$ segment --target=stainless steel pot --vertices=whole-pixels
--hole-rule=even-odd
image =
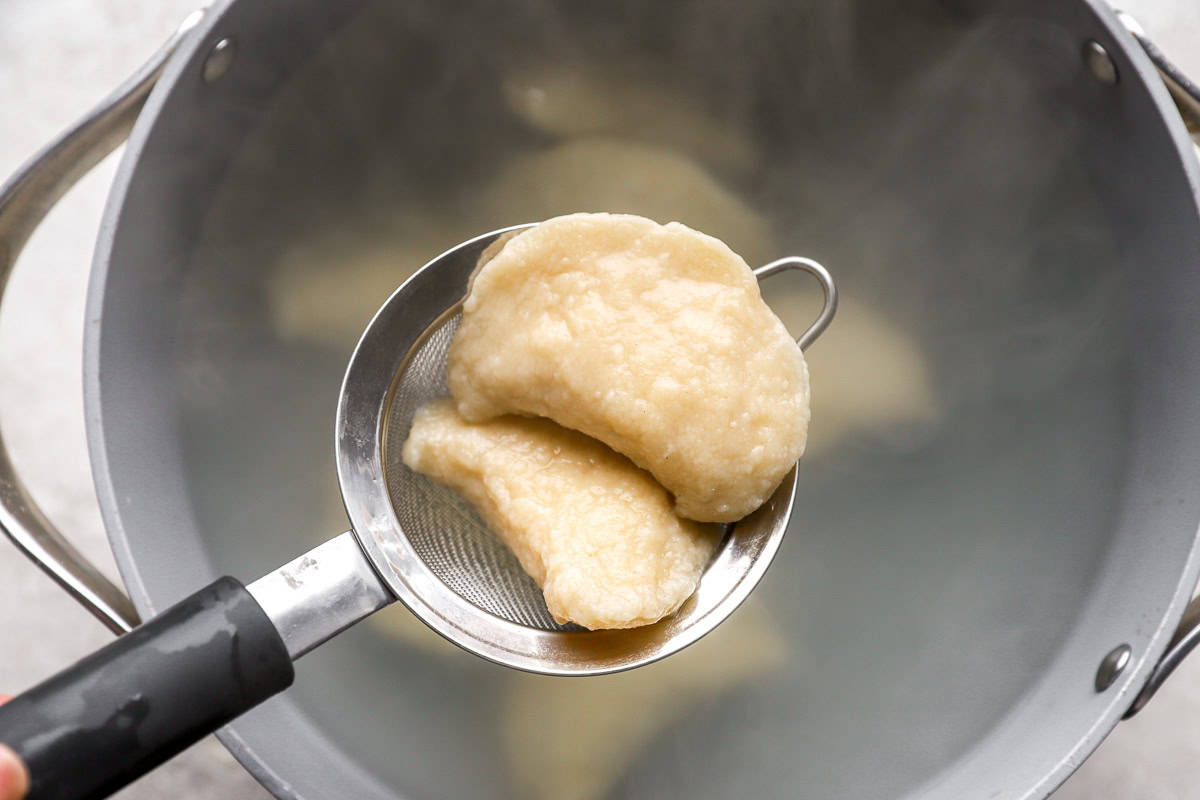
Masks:
[[[224,572],[250,578],[333,531],[317,522],[333,480],[326,428],[349,341],[316,346],[270,325],[271,286],[302,278],[293,247],[322,225],[360,236],[380,226],[362,208],[397,208],[396,217],[459,218],[467,232],[503,225],[469,202],[508,159],[552,145],[505,113],[502,76],[523,63],[617,60],[666,65],[650,79],[691,92],[715,118],[748,120],[763,161],[746,169],[714,164],[715,173],[769,217],[779,239],[819,254],[923,343],[941,402],[935,423],[904,440],[859,437],[810,466],[793,532],[760,595],[789,655],[747,684],[705,687],[692,707],[677,701],[642,755],[627,754],[608,788],[628,796],[663,794],[666,786],[700,796],[926,797],[1045,796],[1127,712],[1138,707],[1195,641],[1188,620],[1165,652],[1195,581],[1195,362],[1191,336],[1197,254],[1196,168],[1181,124],[1147,57],[1106,8],[1082,2],[1010,5],[916,2],[892,10],[846,4],[690,3],[678,17],[637,2],[584,10],[546,3],[446,9],[426,4],[292,2],[286,10],[222,3],[63,144],[47,152],[0,209],[6,269],[45,201],[118,140],[167,64],[134,129],[98,247],[87,348],[89,421],[98,488],[123,575],[138,610],[147,615]],[[503,776],[531,758],[501,746],[514,715],[554,721],[550,703],[580,708],[572,724],[606,742],[629,735],[555,682],[529,684],[464,657],[432,654],[374,628],[353,633],[302,663],[297,686],[226,729],[226,744],[279,797],[504,796]],[[118,631],[135,622],[127,604],[54,537],[6,463],[2,524]],[[667,690],[612,683],[598,691],[647,715]],[[570,758],[543,745],[541,768],[551,774]],[[1185,80],[1163,67],[1182,105],[1191,97]]]

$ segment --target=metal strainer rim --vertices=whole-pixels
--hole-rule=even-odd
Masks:
[[[425,563],[404,534],[390,499],[385,472],[386,424],[397,377],[430,326],[445,317],[462,299],[480,253],[499,236],[533,226],[527,223],[483,234],[447,251],[420,268],[390,296],[369,323],[350,360],[339,397],[335,431],[337,472],[344,502],[358,542],[382,581],[414,615],[449,641],[488,660],[520,670],[558,676],[600,675],[639,667],[678,652],[707,634],[737,609],[762,578],[782,541],[797,486],[795,467],[763,507],[731,528],[693,595],[676,614],[648,627],[616,631],[548,631],[516,624],[481,609],[444,584]],[[782,514],[785,524],[762,527],[759,523]]]

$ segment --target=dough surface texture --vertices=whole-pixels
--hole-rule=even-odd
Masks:
[[[473,505],[488,526],[514,551],[522,566],[542,589],[548,609],[559,623],[574,622],[588,629],[627,628],[650,624],[674,612],[692,594],[720,538],[719,528],[681,519],[672,512],[669,495],[647,473],[594,440],[543,419],[504,417],[480,424],[465,422],[446,399],[427,405],[417,413],[402,452],[403,462],[410,468],[458,491]]]
[[[477,270],[464,304],[462,322],[449,350],[448,386],[464,419],[479,422],[509,413],[545,417],[600,440],[651,473],[674,497],[677,514],[709,523],[742,519],[766,500],[803,453],[809,424],[809,385],[805,359],[784,326],[763,301],[755,277],[744,261],[720,241],[674,222],[664,225],[631,215],[577,214],[552,219],[517,235]]]

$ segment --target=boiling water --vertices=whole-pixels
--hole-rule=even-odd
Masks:
[[[733,4],[701,0],[695,13],[668,20],[651,4],[593,4],[582,21],[538,3],[454,11],[422,2],[373,6],[336,35],[286,87],[239,151],[207,220],[180,314],[179,390],[194,505],[218,568],[248,580],[346,528],[333,467],[333,417],[342,372],[360,329],[400,280],[443,249],[486,230],[578,210],[626,211],[681,220],[723,238],[754,263],[792,253],[820,259],[837,277],[847,305],[828,336],[813,347],[813,450],[803,461],[794,521],[778,558],[750,603],[710,639],[665,662],[630,674],[591,679],[539,678],[507,671],[453,649],[393,607],[303,659],[292,695],[305,711],[397,793],[418,798],[781,797],[900,797],[966,750],[1017,700],[1071,625],[1105,538],[1123,457],[1126,356],[1118,264],[1078,146],[1082,123],[1055,99],[1081,78],[1074,40],[1058,30],[1016,20],[979,25],[963,12],[894,13],[843,2],[761,17]],[[816,291],[799,279],[780,278],[763,292],[797,332],[809,323]],[[591,123],[577,110],[554,122],[554,76],[602,73],[619,101],[588,95],[598,82],[573,78],[570,100],[614,123]],[[648,95],[679,103],[647,121]]]

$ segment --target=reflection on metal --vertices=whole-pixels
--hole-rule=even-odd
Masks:
[[[350,360],[337,410],[337,464],[342,493],[358,539],[388,587],[419,619],[460,647],[502,665],[548,675],[598,675],[639,667],[678,652],[715,628],[735,610],[762,579],[785,534],[796,488],[796,469],[791,470],[767,504],[731,527],[694,593],[675,614],[655,624],[628,630],[575,631],[542,629],[488,612],[467,597],[484,594],[509,605],[518,600],[516,582],[482,581],[487,576],[472,551],[441,574],[422,558],[418,543],[437,543],[455,532],[435,524],[413,475],[398,457],[415,409],[445,390],[433,365],[443,364],[450,337],[439,335],[448,324],[447,313],[462,299],[481,254],[501,236],[517,227],[482,235],[442,254],[409,278],[374,316]],[[766,266],[765,272],[801,267],[822,277],[820,266],[796,258]],[[826,274],[827,302],[822,317],[831,316],[835,293]]]
[[[204,63],[202,73],[205,82],[211,84],[221,79],[228,71],[235,59],[237,50],[236,42],[229,38],[221,38],[211,49]]]
[[[1109,688],[1127,667],[1131,659],[1132,649],[1128,644],[1121,644],[1109,652],[1102,660],[1096,674],[1094,684],[1096,692],[1103,692]]]
[[[0,298],[24,244],[56,201],[81,177],[126,139],[147,97],[173,53],[204,16],[202,9],[188,16],[173,35],[144,65],[89,113],[23,165],[0,190]],[[0,437],[0,528],[19,548],[116,634],[126,632],[139,624],[138,616],[127,596],[92,565],[59,532],[36,503],[15,470]]]
[[[1088,40],[1083,46],[1083,58],[1091,73],[1102,83],[1109,86],[1116,85],[1119,80],[1119,74],[1115,65],[1106,49],[1100,44],[1094,40]]]
[[[289,656],[294,660],[374,612],[396,600],[376,575],[352,532],[347,532],[326,542],[271,573],[246,586],[276,627],[288,650]]]

